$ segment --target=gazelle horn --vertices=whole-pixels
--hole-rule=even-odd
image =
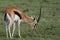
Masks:
[[[40,7],[40,11],[37,21],[37,24],[41,18],[41,11],[42,7]]]

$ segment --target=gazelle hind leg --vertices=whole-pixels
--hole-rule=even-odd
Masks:
[[[6,25],[8,25],[5,21],[6,29],[6,35],[8,39],[8,26]]]
[[[20,30],[20,23],[21,21],[19,19],[18,24],[18,30],[19,36],[21,39]]]
[[[10,20],[10,22],[8,26],[8,29],[10,38],[12,38],[11,34],[11,30],[10,29],[13,23],[14,22]]]

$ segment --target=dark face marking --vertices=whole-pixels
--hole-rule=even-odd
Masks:
[[[19,19],[22,19],[21,15],[16,11],[13,12],[21,18]]]

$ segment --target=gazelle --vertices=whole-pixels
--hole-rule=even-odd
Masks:
[[[18,22],[18,29],[19,37],[21,37],[20,32],[20,23],[23,22],[21,21],[26,22],[32,25],[32,31],[34,29],[36,24],[39,22],[41,15],[41,7],[40,9],[40,13],[38,18],[37,19],[33,18],[30,17],[25,15],[22,10],[16,7],[7,7],[4,11],[3,15],[4,13],[4,19],[6,26],[6,34],[8,39],[8,35],[9,33],[9,37],[12,38],[14,33],[15,28],[15,26],[16,28],[15,23]],[[11,35],[10,29],[12,26],[13,24],[13,31]]]

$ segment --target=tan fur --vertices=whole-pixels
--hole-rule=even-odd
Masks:
[[[19,22],[18,22],[18,31],[20,31],[20,28],[19,25],[20,25],[20,20],[24,21],[25,22],[29,23],[30,24],[32,25],[32,29],[34,29],[35,24],[38,22],[36,20],[33,20],[32,18],[27,16],[23,13],[22,9],[19,8],[16,8],[16,7],[7,7],[7,8],[5,8],[5,10],[4,10],[4,14],[6,14],[7,13],[9,16],[7,16],[8,17],[10,16],[11,19],[9,19],[9,23],[8,23],[8,26],[7,23],[6,24],[7,26],[6,26],[6,34],[8,39],[8,32],[11,39],[13,37],[14,31],[15,30],[15,24],[13,29],[13,31],[11,36],[11,32],[10,29],[14,23],[14,20],[16,16],[15,15],[14,11],[18,12],[20,15],[21,16],[21,19],[18,19],[19,20]],[[19,32],[19,36],[22,37],[20,36],[20,32]],[[7,19],[6,19],[7,20]],[[7,21],[6,21],[7,22]]]
[[[24,14],[22,10],[22,9],[14,7],[7,7],[4,11],[4,13],[9,13],[10,16],[13,21],[15,15],[13,11],[17,11],[21,16],[23,21],[25,22],[32,23],[33,21],[34,20],[29,17],[25,15]]]

